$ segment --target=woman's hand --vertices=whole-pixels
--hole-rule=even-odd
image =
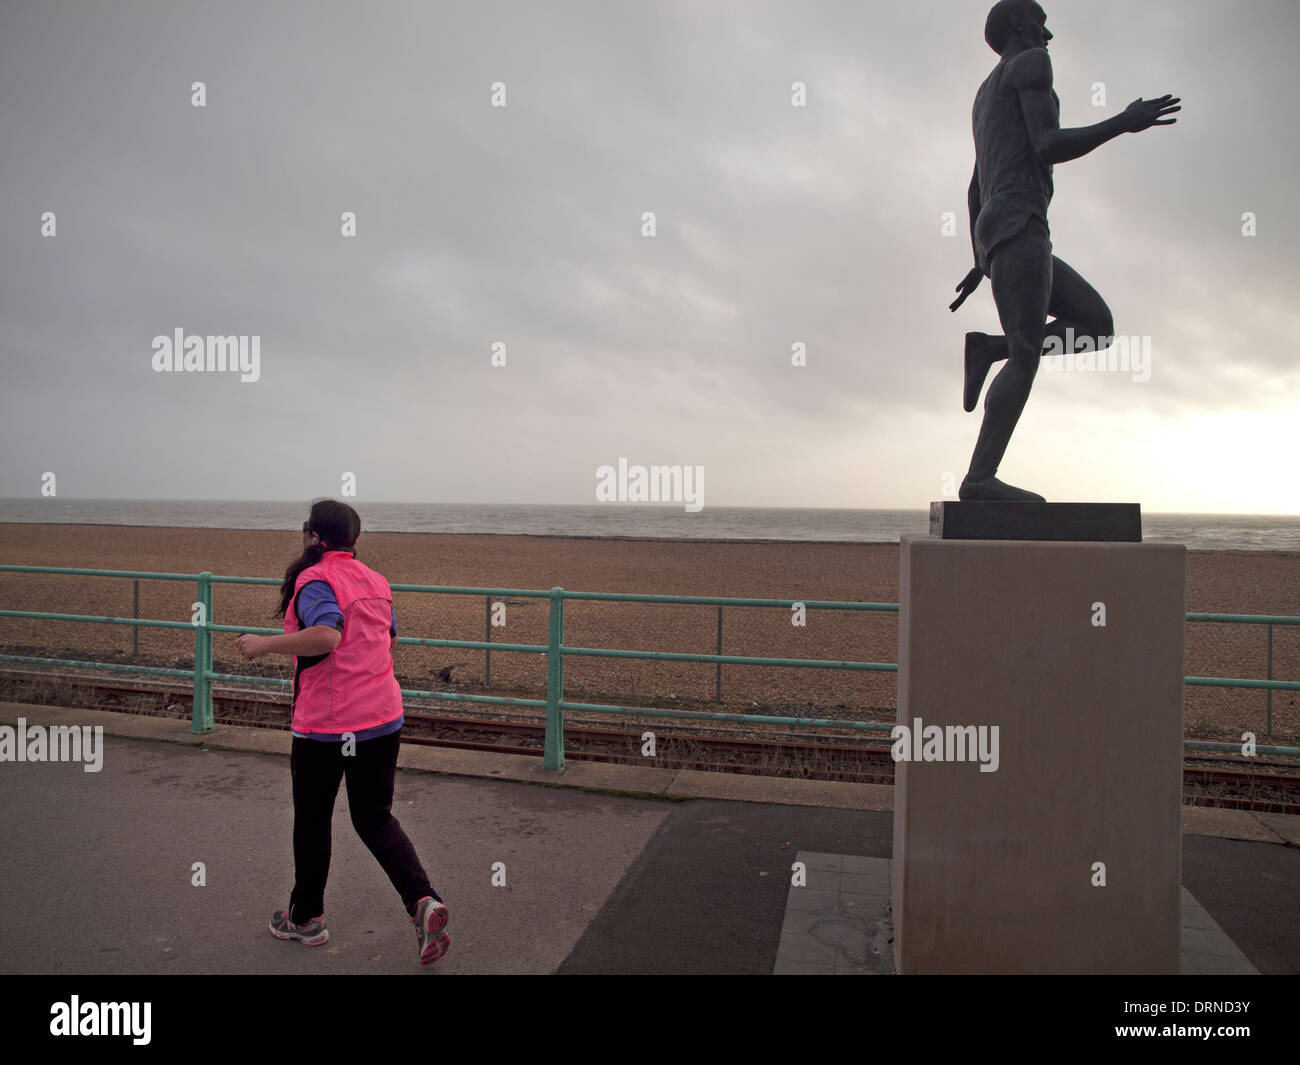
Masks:
[[[235,641],[237,649],[248,659],[255,659],[270,653],[269,642],[270,638],[253,634],[241,634]]]

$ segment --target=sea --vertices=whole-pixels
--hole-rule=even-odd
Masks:
[[[648,539],[761,540],[872,543],[897,543],[901,535],[928,532],[928,510],[711,507],[692,513],[678,506],[647,504],[555,505],[526,504],[364,503],[348,500],[360,512],[364,531],[491,534]],[[298,531],[307,516],[309,502],[122,500],[40,498],[0,500],[0,522],[151,526]],[[1300,516],[1143,513],[1143,537],[1146,542],[1182,543],[1193,550],[1300,551]]]

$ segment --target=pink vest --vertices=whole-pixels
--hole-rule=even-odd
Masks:
[[[301,630],[295,610],[297,594],[306,583],[322,579],[331,587],[344,618],[342,638],[336,649],[313,662],[309,658],[299,673],[295,655],[295,696],[293,706],[293,731],[300,733],[343,734],[388,724],[403,713],[400,686],[396,680],[390,646],[392,595],[387,580],[343,551],[328,551],[321,562],[302,571],[295,581],[294,600],[285,614],[284,629],[287,634]]]

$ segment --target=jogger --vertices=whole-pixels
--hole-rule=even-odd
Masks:
[[[250,659],[274,652],[294,655],[293,739],[290,762],[295,817],[293,836],[295,879],[288,909],[273,914],[269,929],[276,937],[318,946],[330,937],[324,922],[324,896],[331,855],[333,811],[340,782],[345,779],[353,826],[390,879],[416,929],[421,964],[433,962],[446,953],[448,910],[432,887],[411,842],[391,812],[403,714],[400,687],[395,679],[391,648],[398,634],[388,581],[355,559],[355,542],[360,533],[360,517],[346,504],[324,499],[314,504],[303,530],[303,553],[286,571],[278,614],[284,616],[284,636],[240,635],[236,646]]]

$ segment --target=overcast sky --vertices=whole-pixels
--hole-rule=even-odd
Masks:
[[[704,467],[706,506],[923,507],[965,473],[980,421],[960,405],[963,332],[999,330],[988,281],[953,315],[946,307],[972,261],[964,196],[973,162],[970,104],[997,58],[982,40],[988,2],[636,2],[112,4],[26,1],[0,7],[0,496],[36,498],[49,471],[62,498],[300,499],[333,494],[350,471],[361,501],[594,503],[598,466],[627,462]],[[1150,511],[1300,513],[1297,216],[1300,8],[1291,0],[1049,0],[1045,5],[1064,127],[1096,123],[1140,96],[1181,95],[1178,124],[1121,137],[1054,171],[1053,248],[1107,298],[1120,334],[1150,338],[1150,374],[1041,372],[999,475],[1056,500],[1137,501]],[[260,374],[155,371],[155,336],[259,336]],[[806,107],[792,107],[792,83],[806,84]],[[1256,236],[1243,236],[1243,213],[1254,212]]]

